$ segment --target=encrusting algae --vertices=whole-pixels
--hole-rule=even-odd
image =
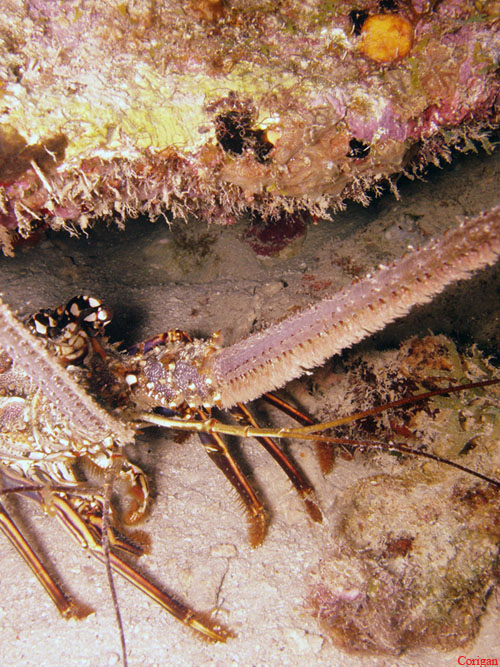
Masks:
[[[497,584],[500,533],[498,489],[440,464],[377,452],[370,460],[370,473],[346,489],[337,526],[325,542],[321,565],[311,574],[312,586],[308,604],[336,645],[350,652],[393,654],[424,647],[449,650],[464,646],[476,636],[487,599]],[[375,420],[351,430],[350,437],[404,442],[496,477],[499,469],[500,397],[498,386],[434,398]],[[441,335],[407,341],[399,350],[359,358],[352,363],[348,384],[355,409],[394,398],[406,390],[413,394],[424,388],[497,377],[499,372],[475,349],[461,355],[451,341]]]
[[[232,0],[228,2],[185,2],[168,0],[94,3],[89,0],[64,2],[8,0],[0,9],[0,22],[5,28],[0,37],[0,228],[5,249],[14,230],[27,237],[39,225],[83,230],[95,217],[113,217],[118,223],[143,213],[153,219],[166,213],[184,218],[193,213],[206,220],[227,224],[248,208],[265,217],[301,210],[320,215],[350,199],[365,202],[393,174],[418,172],[425,164],[449,157],[450,147],[466,150],[472,137],[487,143],[484,131],[498,124],[498,15],[479,4],[456,0],[438,2],[337,2],[286,0],[278,5],[257,0]]]

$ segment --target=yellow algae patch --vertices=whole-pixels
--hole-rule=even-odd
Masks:
[[[360,49],[362,53],[371,59],[381,63],[388,63],[393,62],[406,56],[411,48],[413,40],[413,26],[408,20],[400,16],[379,14],[368,18],[364,23],[361,32],[361,40]]]
[[[16,127],[30,143],[36,143],[42,137],[62,131],[68,139],[65,162],[78,161],[88,156],[136,158],[145,150],[159,152],[168,147],[174,147],[186,153],[193,152],[215,136],[213,116],[205,110],[210,103],[226,97],[231,92],[257,103],[258,121],[274,118],[272,112],[259,102],[275,84],[272,71],[243,63],[234,67],[231,73],[219,79],[202,73],[194,75],[176,74],[160,75],[145,63],[136,64],[128,71],[122,70],[120,78],[105,68],[95,69],[86,76],[85,83],[75,95],[66,95],[61,106],[61,82],[54,81],[53,86],[45,88],[43,97],[31,94],[29,90],[18,86],[11,87],[0,101],[0,112],[8,123]],[[299,83],[293,75],[287,75],[279,82],[282,89],[298,88]],[[36,127],[36,137],[31,131]]]

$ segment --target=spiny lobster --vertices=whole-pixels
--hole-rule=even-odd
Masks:
[[[118,477],[129,485],[132,504],[123,519],[135,523],[146,511],[149,491],[145,474],[123,456],[123,446],[133,440],[137,427],[152,424],[199,432],[205,449],[235,487],[249,513],[251,544],[256,547],[265,536],[266,520],[265,510],[226,447],[220,433],[257,437],[287,473],[315,522],[322,519],[308,480],[270,438],[275,437],[317,438],[316,433],[346,422],[344,418],[294,429],[259,429],[242,402],[261,394],[306,423],[308,419],[265,392],[300,373],[303,369],[320,363],[327,355],[365,336],[368,319],[374,330],[441,290],[445,285],[495,260],[500,251],[499,208],[468,222],[439,240],[354,285],[348,290],[231,348],[219,348],[216,336],[207,341],[192,340],[188,335],[176,329],[122,352],[106,340],[103,332],[111,313],[92,297],[77,297],[64,307],[35,314],[30,321],[31,331],[20,324],[4,304],[0,303],[2,353],[0,363],[2,472],[6,492],[19,493],[38,501],[100,558],[187,625],[214,641],[224,641],[232,632],[201,614],[197,614],[149,582],[112,551],[110,544],[136,554],[142,550],[120,533],[119,521],[110,509],[110,488],[103,494],[87,484],[83,486],[76,470],[85,462],[90,469],[104,470],[108,478]],[[64,616],[80,616],[84,611],[69,600],[51,578],[3,507],[0,513],[1,527],[30,565]],[[236,406],[232,414],[242,423],[236,426],[225,425],[211,418],[211,408]],[[450,464],[498,487],[497,481],[453,462]],[[392,443],[386,448],[404,452],[413,450]],[[354,416],[358,418],[389,407],[385,406]],[[447,388],[434,393],[449,393],[463,388]],[[446,463],[451,463],[427,453],[419,454]],[[403,399],[388,406],[401,405],[410,399]],[[340,441],[323,435],[323,441]],[[256,388],[255,376],[263,378]],[[444,256],[448,260],[435,268]]]

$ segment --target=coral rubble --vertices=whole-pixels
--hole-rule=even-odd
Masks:
[[[498,68],[499,22],[494,6],[457,0],[378,3],[369,0],[362,3],[286,0],[278,4],[255,0],[231,0],[227,2],[191,2],[176,0],[97,1],[7,0],[0,10],[0,230],[17,230],[26,237],[35,223],[83,228],[96,216],[112,216],[119,221],[142,213],[154,218],[169,210],[177,217],[195,213],[208,220],[228,223],[242,210],[250,208],[265,216],[284,210],[320,214],[350,198],[366,201],[367,191],[397,172],[418,170],[425,163],[447,156],[450,146],[466,147],[470,137],[482,136],[482,129],[498,124]],[[387,33],[388,54],[380,53]]]
[[[397,654],[412,648],[427,647],[450,650],[465,645],[475,636],[488,597],[497,583],[500,524],[498,519],[499,489],[435,462],[393,457],[390,472],[381,468],[391,456],[384,454],[371,459],[375,472],[353,484],[346,492],[337,533],[325,542],[322,563],[314,573],[310,603],[314,614],[337,645],[349,651]],[[350,436],[372,439],[382,431],[385,438],[408,443],[476,470],[498,477],[500,422],[500,394],[497,386],[440,397],[400,410],[391,416],[383,415],[350,432]],[[398,351],[358,358],[353,364],[348,384],[353,405],[361,407],[391,399],[405,391],[415,393],[418,387],[444,386],[449,383],[498,377],[498,372],[476,349],[461,355],[448,338],[430,336],[409,341]]]

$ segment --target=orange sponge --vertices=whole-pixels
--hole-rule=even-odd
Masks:
[[[360,49],[362,53],[373,60],[382,63],[389,63],[405,57],[411,49],[413,38],[413,26],[406,18],[391,14],[380,14],[369,17],[364,23],[361,32],[361,42]]]

